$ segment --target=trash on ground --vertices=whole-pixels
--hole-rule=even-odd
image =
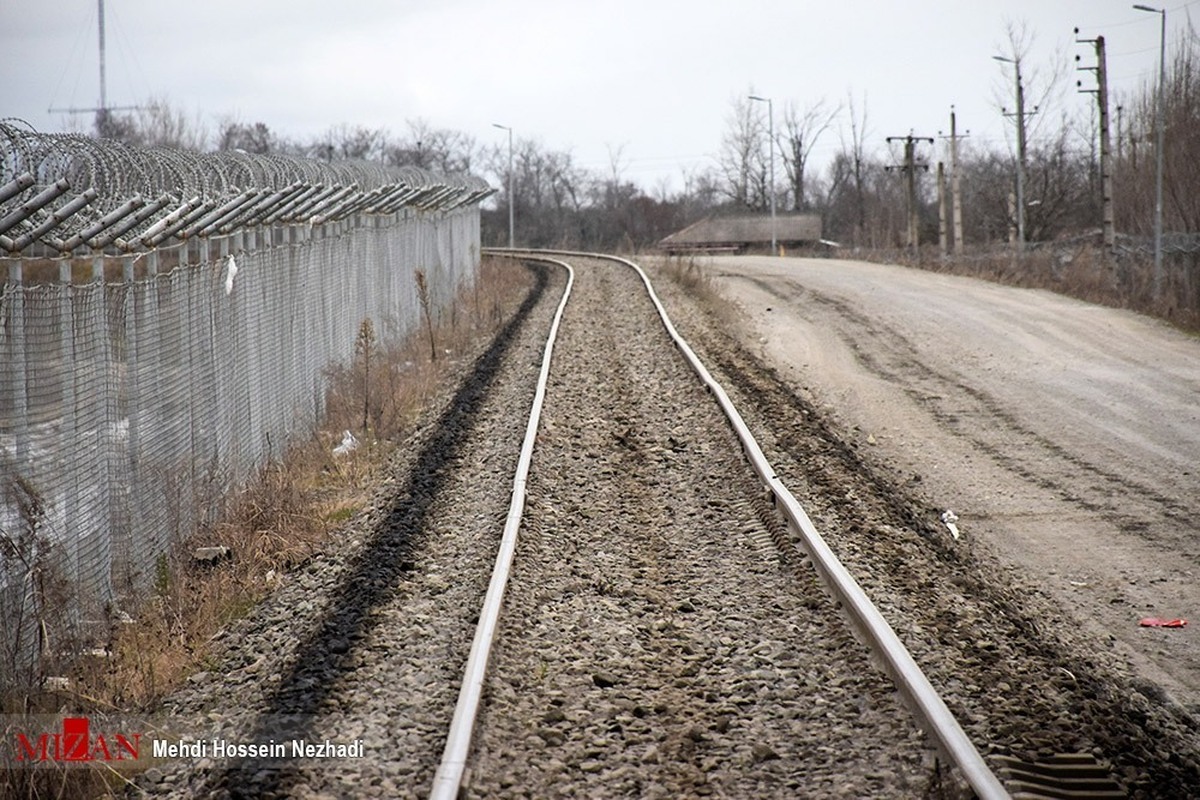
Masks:
[[[333,449],[333,456],[346,456],[358,448],[359,442],[349,430],[344,430],[342,442]]]
[[[960,539],[960,534],[956,524],[958,517],[952,510],[947,509],[941,516],[941,520],[946,526],[955,540]]]
[[[1143,627],[1156,627],[1179,628],[1185,627],[1188,624],[1186,619],[1177,618],[1168,620],[1155,617],[1148,617],[1140,620],[1139,625]]]
[[[208,546],[195,548],[193,552],[193,560],[205,564],[214,565],[227,560],[232,560],[232,550],[227,546],[221,545],[219,546]]]

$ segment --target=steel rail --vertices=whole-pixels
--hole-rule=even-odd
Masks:
[[[648,276],[636,263],[618,256],[559,250],[538,250],[546,255],[593,258],[617,262],[634,270],[641,279],[666,331],[689,364],[716,399],[740,441],[747,458],[774,500],[775,506],[801,540],[820,577],[872,651],[879,657],[919,722],[981,800],[1007,800],[1011,797],[999,779],[991,770],[893,629],[857,582],[832,551],[799,502],[779,477],[726,392],[673,325]],[[530,255],[530,251],[489,248],[485,252],[498,255]]]
[[[466,665],[463,679],[440,765],[435,775],[430,794],[431,800],[453,800],[457,797],[466,763],[482,693],[487,666],[499,619],[500,611],[509,576],[526,499],[526,485],[546,391],[555,341],[574,281],[574,272],[570,265],[562,261],[542,256],[531,256],[527,258],[554,264],[566,270],[568,276],[567,283],[553,319],[543,352],[541,367],[513,482],[511,498],[500,545]]]

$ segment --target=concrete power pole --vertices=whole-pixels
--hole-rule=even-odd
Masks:
[[[957,134],[956,125],[956,113],[952,104],[950,118],[950,135],[940,137],[950,141],[950,163],[953,227],[954,254],[959,255],[963,254],[964,244],[961,186],[958,156],[958,139],[969,137],[969,131],[962,135]]]
[[[937,187],[939,222],[939,246],[941,255],[943,259],[948,255],[948,238],[946,214],[945,185],[944,163],[940,161],[937,164]]]
[[[1120,105],[1116,106],[1117,118],[1117,134],[1116,138],[1117,148],[1117,160],[1120,161],[1124,158],[1123,141],[1123,113],[1124,107]]]
[[[1096,42],[1098,69],[1097,75],[1099,83],[1098,100],[1100,111],[1100,122],[1102,194],[1102,212],[1104,245],[1111,251],[1115,246],[1115,220],[1113,204],[1113,165],[1110,135],[1110,123],[1105,41],[1103,36],[1098,36]]]
[[[903,137],[887,137],[887,143],[900,140],[905,141],[904,164],[899,166],[895,165],[884,167],[888,172],[898,169],[905,174],[908,203],[908,227],[907,244],[916,254],[919,248],[919,211],[916,176],[917,169],[929,170],[928,164],[918,163],[915,158],[915,149],[917,144],[921,142],[933,143],[932,137],[918,137],[911,134]]]
[[[1024,184],[1027,164],[1026,155],[1026,136],[1024,96],[1018,60],[1016,69],[1017,79],[1016,87],[1018,151],[1017,196],[1018,251],[1024,252],[1026,237],[1026,209],[1024,193]]]
[[[1097,82],[1097,89],[1083,89],[1081,80],[1076,82],[1081,93],[1096,93],[1099,109],[1100,169],[1101,177],[1103,238],[1104,245],[1110,252],[1115,246],[1115,230],[1113,204],[1112,159],[1110,133],[1105,41],[1103,36],[1099,36],[1094,39],[1076,39],[1076,43],[1092,43],[1095,47],[1097,63],[1095,67],[1081,67],[1077,69],[1096,72]],[[1074,32],[1078,35],[1080,29],[1076,28]],[[1077,54],[1076,61],[1082,60]]]
[[[1020,67],[1020,58],[1011,58],[1003,56],[992,56],[995,60],[1013,64],[1015,72],[1015,84],[1016,110],[1015,114],[1010,114],[1003,108],[1002,113],[1006,116],[1012,116],[1016,118],[1017,138],[1017,146],[1016,195],[1015,199],[1016,235],[1015,248],[1018,254],[1023,253],[1026,238],[1025,229],[1026,205],[1024,195],[1024,186],[1026,167],[1026,131],[1025,120],[1027,116],[1037,113],[1037,108],[1032,112],[1027,113],[1025,109],[1023,85]]]

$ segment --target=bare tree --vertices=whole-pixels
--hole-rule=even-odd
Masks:
[[[1005,24],[1005,43],[999,48],[1012,64],[1002,64],[1005,68],[995,90],[996,106],[1007,116],[1015,120],[1015,124],[1005,128],[1005,138],[1015,146],[1012,175],[1015,183],[1017,161],[1028,178],[1032,170],[1039,180],[1026,180],[1022,198],[1025,206],[1026,238],[1035,241],[1046,236],[1054,226],[1047,223],[1048,218],[1057,216],[1059,211],[1050,212],[1063,198],[1074,194],[1073,184],[1077,176],[1069,175],[1068,165],[1075,161],[1067,157],[1065,134],[1069,122],[1066,114],[1059,115],[1061,125],[1057,131],[1050,130],[1056,106],[1061,102],[1067,63],[1066,54],[1057,50],[1049,62],[1031,64],[1029,57],[1035,38],[1024,21],[1007,20]],[[1015,100],[1019,92],[1022,101],[1019,105]]]
[[[407,133],[401,140],[388,142],[384,147],[383,157],[387,163],[398,166],[413,166],[446,174],[471,171],[480,153],[479,146],[473,137],[458,131],[435,127],[422,117],[407,120]]]
[[[202,119],[197,115],[190,118],[181,111],[171,106],[167,99],[162,97],[153,97],[135,111],[134,122],[139,134],[140,145],[151,147],[171,147],[201,151],[208,147],[208,130]]]
[[[382,160],[383,152],[387,139],[387,133],[382,129],[370,129],[364,126],[354,126],[343,123],[330,128],[316,141],[316,153],[327,158],[375,161]]]
[[[230,118],[225,118],[220,124],[217,145],[217,150],[240,150],[254,154],[264,154],[275,152],[279,147],[279,140],[266,124],[261,122],[250,124],[242,123]]]
[[[631,184],[625,185],[623,180],[625,143],[615,146],[611,144],[606,144],[609,162],[609,177],[603,184],[602,201],[605,207],[611,210],[617,207],[627,197],[621,197],[626,193],[622,191],[624,185],[637,190]]]
[[[848,104],[850,131],[850,136],[848,144],[843,131],[841,135],[843,152],[847,157],[842,165],[853,182],[854,221],[853,226],[853,240],[856,245],[862,245],[866,226],[866,162],[866,154],[865,145],[868,128],[867,102],[865,92],[863,97],[861,115],[856,110],[853,95],[848,93]]]
[[[1041,136],[1054,120],[1054,113],[1058,106],[1064,105],[1064,91],[1067,87],[1065,77],[1071,68],[1066,53],[1060,48],[1055,50],[1048,61],[1031,63],[1030,56],[1036,37],[1025,21],[1005,20],[1005,40],[995,51],[1020,65],[1027,121],[1026,136],[1032,139]],[[1004,68],[993,88],[993,102],[996,108],[1011,116],[1015,110],[1013,65],[1009,64],[998,64]],[[1014,136],[1015,125],[1007,129],[1006,136]]]
[[[110,110],[105,109],[96,112],[94,125],[97,138],[118,140],[131,145],[141,146],[140,135],[136,121],[131,114],[118,114]]]
[[[811,153],[822,134],[826,132],[841,111],[841,105],[830,109],[822,99],[802,110],[790,102],[785,105],[782,121],[782,129],[777,137],[792,197],[792,208],[798,211],[808,210],[809,204],[806,189],[806,171]]]
[[[766,154],[769,145],[767,125],[748,98],[754,91],[752,86],[747,92],[731,101],[726,127],[718,157],[718,167],[721,177],[721,190],[736,206],[762,210],[768,206],[769,200],[766,175],[768,170]]]

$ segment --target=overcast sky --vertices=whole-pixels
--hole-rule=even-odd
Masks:
[[[948,134],[950,105],[957,105],[959,130],[970,129],[973,143],[1004,143],[1013,123],[996,106],[1006,98],[1011,108],[1012,68],[990,57],[1008,52],[1006,24],[1025,24],[1033,42],[1023,69],[1028,77],[1049,71],[1053,58],[1094,60],[1092,48],[1074,43],[1076,25],[1083,37],[1106,36],[1111,89],[1119,95],[1155,79],[1160,19],[1121,0],[692,0],[204,0],[106,0],[109,105],[133,104],[155,95],[214,127],[221,116],[265,123],[282,135],[304,139],[341,123],[387,128],[400,135],[412,118],[469,133],[485,144],[507,141],[497,122],[552,149],[572,151],[578,165],[607,171],[611,152],[620,149],[624,175],[651,191],[664,179],[679,189],[682,172],[713,164],[733,101],[753,90],[774,100],[777,124],[787,102],[803,108],[824,98],[833,107],[853,95],[860,111],[865,101],[869,139],[882,153],[886,136]],[[18,117],[47,132],[68,129],[68,115],[47,113],[49,107],[92,106],[99,102],[95,0],[0,0],[0,117]],[[1189,13],[1200,11],[1200,1],[1168,4],[1168,44],[1187,34]],[[1091,95],[1065,93],[1052,116],[1094,101]],[[821,142],[814,159],[826,158],[840,145],[836,126]],[[1069,78],[1094,85],[1090,72]]]

